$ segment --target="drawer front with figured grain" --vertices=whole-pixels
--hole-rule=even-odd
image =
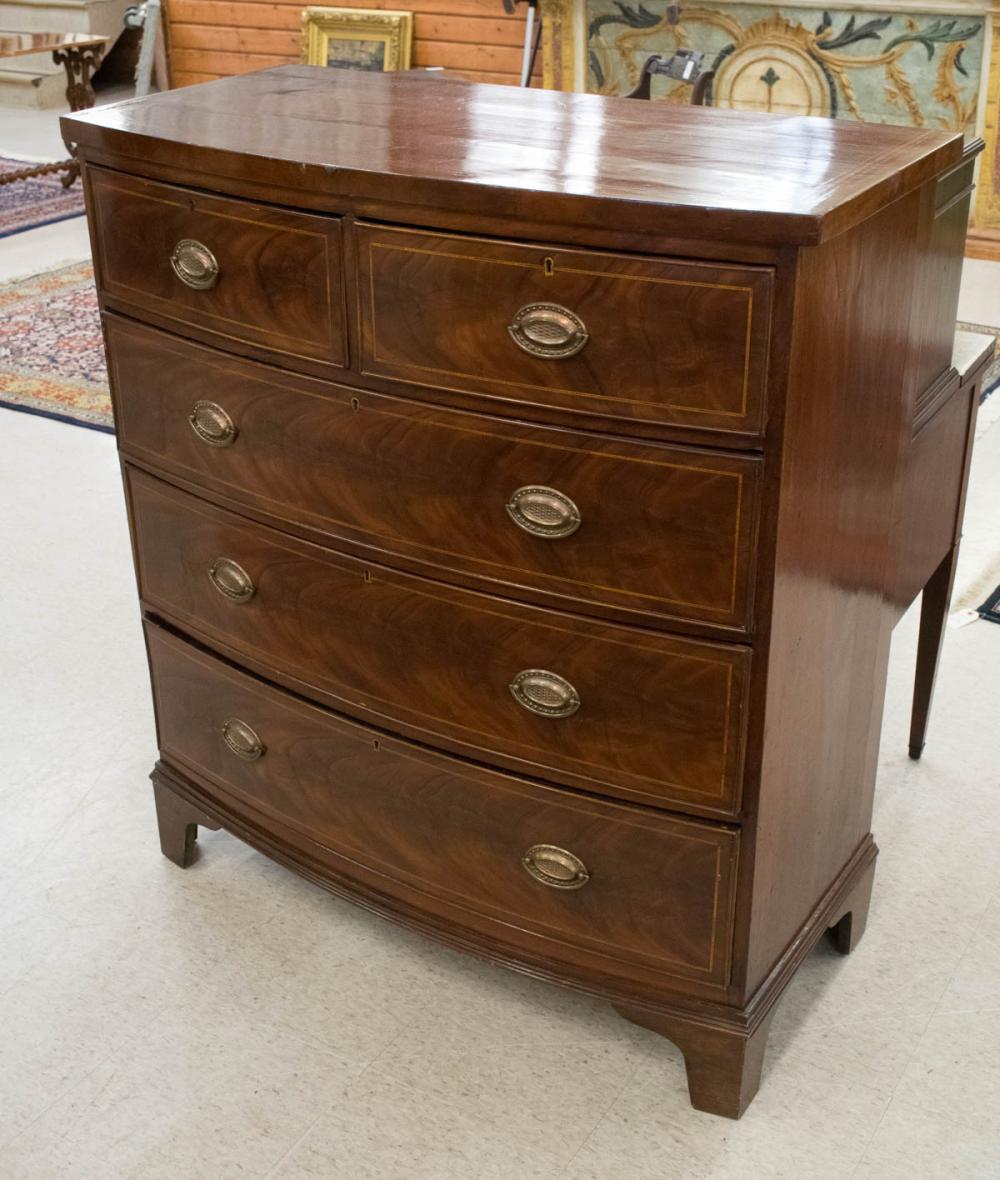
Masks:
[[[675,638],[528,606],[403,574],[299,540],[211,505],[135,469],[127,469],[141,592],[145,607],[236,659],[329,705],[473,757],[654,805],[683,805],[713,814],[732,815],[738,808],[750,650]]]
[[[124,454],[322,542],[359,546],[373,559],[407,563],[435,576],[487,583],[508,593],[558,605],[597,607],[615,617],[692,620],[732,631],[748,628],[759,487],[760,460],[531,426],[313,381],[210,350],[107,316],[107,332],[119,438]]]
[[[762,430],[772,278],[767,268],[729,267],[473,239],[370,226],[358,226],[359,304],[363,372],[428,387],[483,394],[501,406],[508,402],[520,412],[533,404],[581,414],[755,435]]]
[[[344,877],[496,940],[491,944],[543,952],[550,961],[584,964],[609,974],[685,977],[721,987],[728,981],[738,833],[723,826],[685,820],[546,787],[423,749],[306,703],[229,666],[152,625],[146,625],[163,758],[239,807],[263,814],[272,833],[282,826],[291,842],[324,851],[329,867]]]
[[[224,347],[248,346],[294,366],[320,371],[347,365],[340,219],[225,198],[90,167],[88,175],[91,222],[96,244],[96,276],[103,300],[136,316],[161,320]]]

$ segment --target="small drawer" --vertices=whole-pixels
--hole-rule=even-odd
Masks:
[[[482,760],[654,805],[680,805],[715,815],[733,815],[738,808],[750,652],[744,647],[696,642],[548,611],[406,575],[301,541],[220,509],[137,470],[126,468],[141,592],[145,607],[241,662],[343,711]]]
[[[184,330],[226,348],[244,345],[273,354],[284,363],[318,371],[346,365],[345,323],[340,220],[220,197],[91,167],[88,171],[90,220],[95,237],[97,281],[103,300],[135,316],[184,325]]]
[[[634,980],[637,970],[651,980],[676,976],[723,988],[729,979],[738,832],[723,826],[685,820],[546,787],[430,751],[337,716],[240,672],[155,626],[146,625],[161,751],[166,762],[191,775],[230,814],[247,816],[281,845],[322,860],[328,872],[358,889],[366,889],[487,943],[492,954],[533,957]]]
[[[360,283],[361,364],[365,373],[418,386],[477,393],[517,408],[536,405],[587,415],[755,435],[762,431],[772,280],[765,268],[729,267],[502,242],[361,225],[357,227]]]
[[[626,619],[686,619],[733,631],[747,630],[761,469],[759,459],[609,438],[511,422],[314,381],[213,351],[107,316],[106,326],[120,445],[126,455],[322,542],[359,547],[370,559],[408,563],[433,576],[477,581],[501,592],[561,606],[584,604]]]

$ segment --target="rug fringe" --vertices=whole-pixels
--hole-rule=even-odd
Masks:
[[[0,399],[0,407],[18,412],[66,423],[99,432],[113,435],[116,433],[113,426],[90,422],[80,418],[21,404],[17,404]]]
[[[25,228],[20,227],[0,232],[0,240],[22,233],[32,232],[37,229],[71,219],[85,216],[85,210],[69,212],[35,223]],[[47,273],[47,271],[35,272],[39,274]],[[52,269],[58,269],[58,267],[53,267]],[[23,277],[33,277],[29,275]]]

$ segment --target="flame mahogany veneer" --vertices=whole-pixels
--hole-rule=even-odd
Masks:
[[[803,958],[826,930],[846,953],[863,933],[876,856],[870,825],[889,636],[901,583],[894,524],[916,419],[950,397],[951,351],[972,160],[957,135],[681,107],[293,66],[181,90],[63,120],[82,162],[155,699],[160,755],[153,778],[163,853],[185,867],[199,826],[223,827],[324,886],[458,948],[598,996],[683,1049],[694,1106],[738,1118],[756,1091],[773,1007]]]

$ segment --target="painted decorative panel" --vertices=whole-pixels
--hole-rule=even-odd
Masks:
[[[1000,13],[993,16],[992,39],[992,57],[989,69],[989,87],[987,96],[985,121],[983,131],[986,147],[980,170],[976,211],[976,226],[989,231],[1000,232],[1000,150],[997,145],[1000,140]],[[994,249],[986,255],[1000,262],[1000,243],[994,242]]]
[[[681,47],[705,53],[705,67],[716,71],[708,97],[709,105],[843,118],[969,132],[974,130],[984,53],[985,23],[981,16],[870,10],[858,11],[733,3],[671,4],[664,0],[586,0],[587,90],[608,94],[627,93],[637,83],[641,66],[651,53],[668,54]],[[657,76],[652,97],[683,104],[690,100],[691,84]]]

